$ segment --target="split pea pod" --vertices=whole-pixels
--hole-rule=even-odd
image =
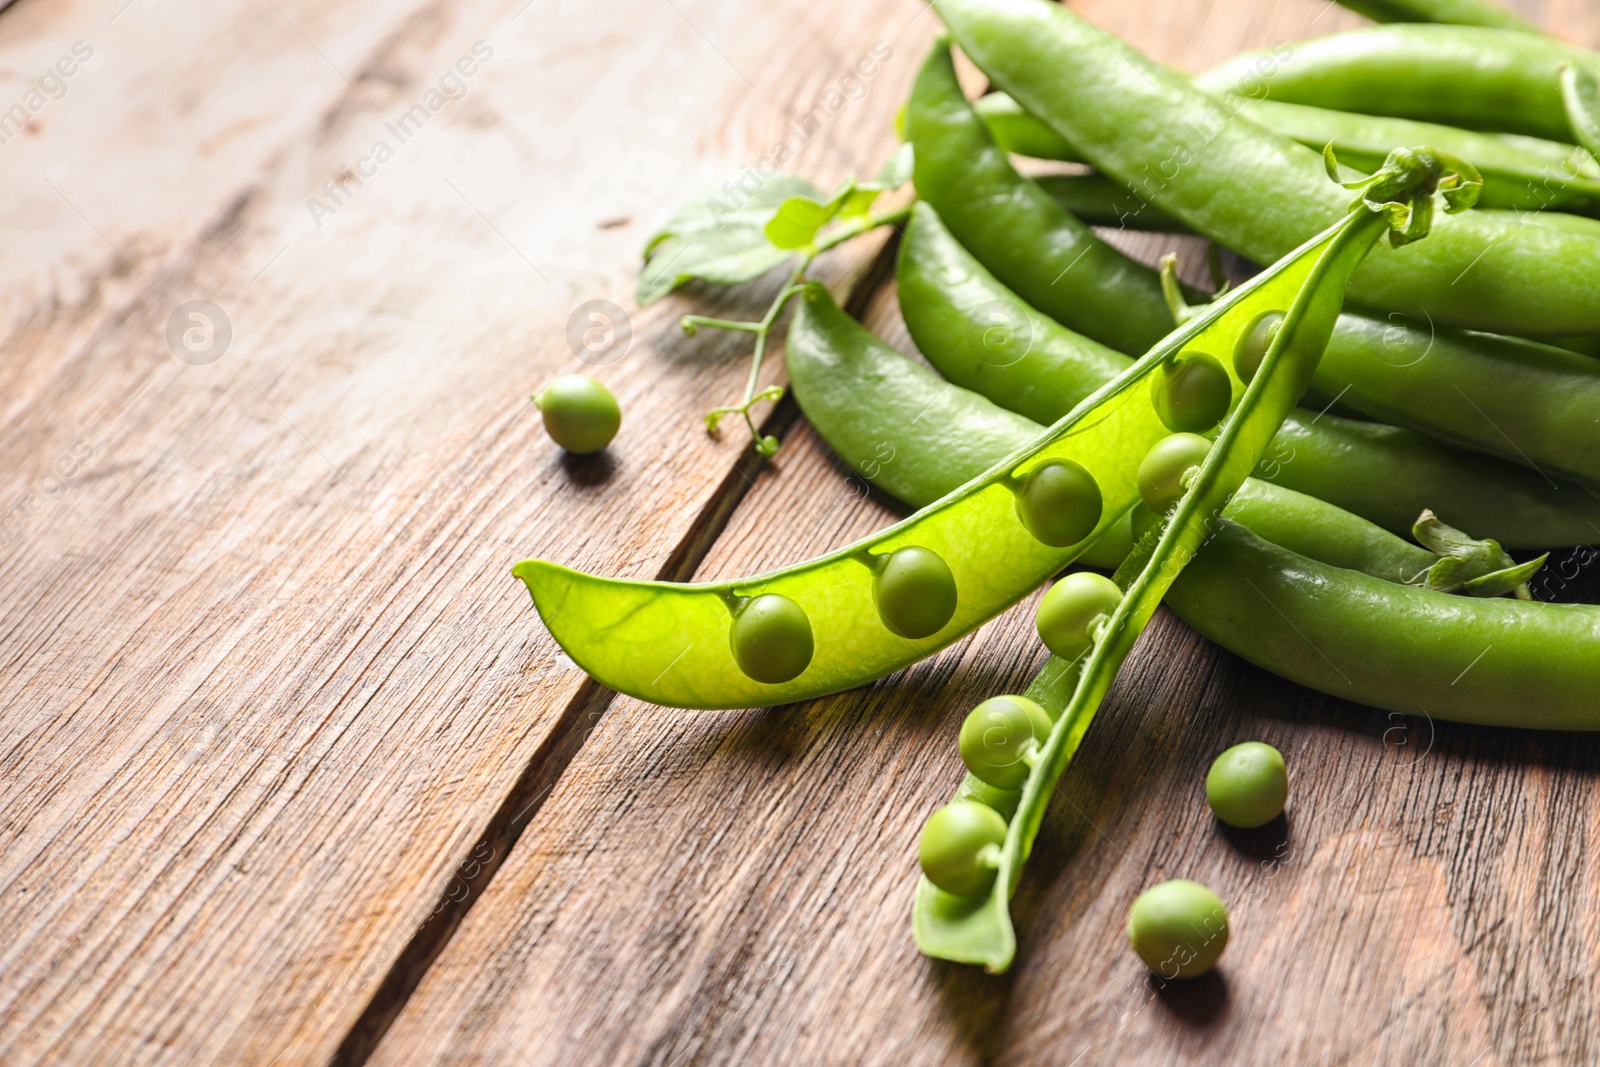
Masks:
[[[1484,133],[1436,123],[1352,113],[1273,100],[1236,97],[1229,103],[1237,115],[1319,151],[1332,143],[1340,162],[1369,173],[1381,166],[1389,151],[1396,145],[1424,145],[1471,162],[1485,181],[1478,208],[1530,211],[1548,210],[1593,212],[1600,203],[1600,169],[1589,152],[1574,145],[1512,134]],[[1000,145],[1011,152],[1040,159],[1084,162],[1083,154],[1004,93],[990,93],[973,103]],[[1124,198],[1135,198],[1131,191],[1121,190]]]
[[[814,560],[763,575],[714,583],[682,584],[602,578],[532,558],[517,564],[512,573],[525,582],[547,627],[570,657],[603,684],[643,700],[683,707],[754,707],[810,698],[869,682],[932,653],[1013,604],[1092,545],[1144,496],[1142,458],[1173,434],[1158,383],[1179,363],[1236,346],[1265,311],[1283,307],[1286,316],[1255,379],[1237,398],[1225,387],[1219,440],[1193,477],[1183,501],[1232,493],[1260,458],[1289,407],[1303,391],[1338,315],[1349,273],[1392,223],[1384,204],[1408,204],[1431,179],[1398,161],[1383,204],[1358,199],[1349,215],[1273,267],[1202,311],[1044,432],[947,497],[880,533]],[[809,335],[842,316],[824,287],[805,285],[790,333],[790,345],[805,346]],[[1180,547],[1196,534],[1185,518],[1168,531]],[[887,589],[896,574],[915,586],[909,590]],[[942,614],[925,610],[931,600],[948,606]]]
[[[1095,166],[1192,228],[1257,262],[1271,262],[1324,226],[1343,206],[1342,197],[1327,187],[1324,160],[1309,148],[1253,123],[1236,121],[1227,103],[1109,37],[1064,6],[1037,0],[934,0],[936,8],[968,56],[1001,88],[1082,152]],[[1600,274],[1600,239],[1541,226],[1523,226],[1496,214],[1469,212],[1439,219],[1428,241],[1380,250],[1358,268],[1349,293],[1353,302],[1450,325],[1528,336],[1568,336],[1600,332],[1600,292],[1591,281]],[[1446,198],[1468,197],[1467,181]]]
[[[1399,24],[1360,29],[1281,46],[1271,52],[1243,54],[1195,78],[1196,85],[1214,92],[1233,92],[1349,112],[1414,119],[1474,129],[1521,134],[1556,141],[1570,141],[1575,135],[1562,92],[1560,72],[1564,65],[1591,71],[1600,70],[1600,59],[1592,52],[1543,35],[1470,26]]]
[[[1407,533],[1423,508],[1431,508],[1451,524],[1520,548],[1588,544],[1600,538],[1600,500],[1575,485],[1554,484],[1540,473],[1496,459],[1462,452],[1401,428],[1296,410],[1285,420],[1257,475],[1339,505],[1396,533]],[[1004,286],[955,239],[928,204],[915,206],[899,256],[897,289],[903,316],[922,353],[950,380],[1038,423],[1049,424],[1128,363],[1125,357],[1057,325]],[[1600,362],[1530,343],[1481,338],[1573,366],[1575,378],[1541,377],[1533,360],[1478,367],[1469,361],[1490,358],[1448,334],[1428,340],[1346,312],[1341,318],[1313,381],[1330,396],[1339,393],[1357,406],[1369,395],[1400,411],[1465,409],[1460,425],[1491,424],[1544,457],[1535,440],[1577,465],[1585,456],[1600,471],[1600,451],[1581,452],[1585,440],[1597,441],[1592,412],[1600,408]],[[985,420],[971,447],[994,447],[995,424]],[[1552,426],[1564,426],[1566,438],[1547,442]],[[1487,407],[1473,408],[1468,398],[1480,396]],[[952,418],[968,417],[965,409],[952,408]]]

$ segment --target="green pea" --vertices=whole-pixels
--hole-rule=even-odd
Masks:
[[[814,654],[814,642],[810,623],[803,609],[790,598],[776,594],[765,594],[751,600],[737,613],[732,626],[730,639],[733,655],[740,669],[753,680],[770,684],[779,684],[794,679],[806,669]]]
[[[1228,942],[1229,926],[1227,911],[1219,897],[1207,887],[1188,880],[1170,880],[1149,888],[1136,899],[1129,911],[1127,927],[1130,941],[1135,951],[1152,972],[1164,979],[1199,977],[1216,965]]]
[[[1212,441],[1191,433],[1178,433],[1164,438],[1152,447],[1140,464],[1137,477],[1139,491],[1147,506],[1158,514],[1166,514],[1188,491],[1183,479],[1189,471],[1203,464],[1212,447]]]
[[[1007,829],[1004,819],[990,807],[973,801],[956,801],[934,812],[925,826],[919,842],[919,861],[924,873],[935,886],[956,896],[973,897],[987,893],[994,883],[1001,847],[1005,840]]]
[[[1166,427],[1174,432],[1196,433],[1208,431],[1217,425],[1226,414],[1232,400],[1232,381],[1219,360],[1205,353],[1193,353],[1164,364],[1152,378],[1152,400],[1158,416]]]
[[[1284,758],[1276,748],[1261,742],[1246,742],[1231,747],[1220,754],[1212,764],[1205,779],[1206,796],[1211,809],[1222,822],[1240,828],[1256,828],[1272,821],[1283,811],[1288,795],[1288,782]]]
[[[1050,588],[1042,599],[1036,617],[1036,624],[1041,639],[1054,656],[1072,661],[1093,646],[1095,639],[1090,626],[1101,616],[1110,616],[1121,603],[1123,592],[1115,582],[1099,574],[1083,571],[1067,575]]]
[[[593,453],[605,448],[615,436],[620,426],[621,412],[616,398],[603,384],[587,376],[574,374],[557,377],[532,398],[542,415],[544,425],[551,438],[568,451],[579,454]]]
[[[879,563],[874,581],[874,597],[881,619],[890,630],[906,638],[919,639],[931,636],[943,628],[953,616],[957,603],[957,590],[952,570],[938,554],[926,548],[912,546],[898,549]]]
[[[1093,475],[1081,465],[1071,460],[1053,460],[1039,466],[1024,476],[1016,491],[1016,511],[1025,528],[1042,543],[1054,547],[1065,547],[1078,544],[1090,535],[1099,523],[1103,513],[1103,497]]]
[[[1259,316],[1237,344],[1234,356],[1235,371],[1246,384],[1252,381],[1283,324],[1284,316],[1281,312],[1266,312]]]
[[[1018,789],[1027,780],[1031,767],[1030,759],[1048,739],[1052,724],[1049,714],[1034,701],[1018,696],[998,696],[982,702],[969,713],[960,730],[958,745],[962,760],[973,775],[989,785],[1004,789]]]

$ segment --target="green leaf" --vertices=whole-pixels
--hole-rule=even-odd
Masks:
[[[722,285],[732,285],[756,279],[789,258],[792,253],[771,243],[764,230],[783,202],[795,196],[820,197],[820,192],[810,183],[792,174],[778,173],[748,192],[741,189],[717,192],[683,206],[649,241],[644,250],[645,263],[636,289],[639,306],[651,304],[691,278]]]
[[[784,249],[800,249],[811,245],[821,227],[837,213],[838,205],[834,200],[824,203],[809,197],[794,197],[784,201],[765,227],[765,236],[772,245]]]

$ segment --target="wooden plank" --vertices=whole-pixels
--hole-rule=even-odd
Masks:
[[[960,778],[952,738],[964,712],[980,698],[1023,685],[1040,659],[1027,604],[937,657],[866,689],[781,710],[687,714],[620,698],[611,705],[494,882],[425,978],[374,1056],[372,1063],[766,1063],[1585,1063],[1598,1055],[1587,1020],[1596,1008],[1595,807],[1588,799],[1600,769],[1600,741],[1461,727],[1380,713],[1309,693],[1258,671],[1206,643],[1163,610],[1132,656],[1060,791],[1016,905],[1023,947],[1015,970],[1000,978],[918,957],[908,934],[918,829]],[[748,572],[822,552],[892,520],[898,508],[855,489],[838,461],[801,425],[704,562],[700,578]],[[1357,24],[1320,3],[1165,6],[1084,2],[1087,15],[1173,61],[1197,67],[1235,49]],[[1235,936],[1220,972],[1202,981],[1160,989],[1125,946],[1125,908],[1144,886],[1177,875],[1208,881],[1233,903]],[[1292,766],[1293,798],[1286,822],[1249,835],[1219,829],[1203,804],[1202,779],[1211,756],[1248,737],[1279,744]],[[890,285],[875,294],[867,319],[882,335],[902,342]],[[1147,253],[1167,241],[1138,238]]]
[[[326,1062],[359,1022],[381,1023],[380,986],[403,965],[425,966],[429,938],[453,925],[470,885],[482,883],[584,734],[594,692],[542,631],[507,566],[535,549],[640,575],[687,573],[754,468],[738,427],[711,443],[696,424],[701,409],[741,388],[746,358],[737,338],[681,338],[676,299],[641,313],[629,301],[638,246],[667,210],[758,160],[882,38],[902,31],[916,7],[789,3],[753,19],[709,3],[522,4],[210,4],[203,13],[109,2],[63,8],[26,4],[0,22],[21,71],[91,33],[107,63],[41,112],[0,189],[48,239],[8,243],[0,258],[9,358],[0,362],[6,416],[0,440],[8,535],[0,542],[0,802],[0,1062]],[[598,297],[630,308],[634,341],[625,358],[594,370],[620,395],[628,422],[605,458],[564,460],[540,430],[524,395],[554,373],[584,369],[565,336],[575,307]],[[805,139],[793,164],[824,183],[877,165],[916,47]],[[232,321],[232,346],[216,363],[176,359],[165,335],[177,306],[196,297],[216,303]],[[823,276],[847,285],[872,254],[869,245],[830,258]],[[482,40],[482,52],[434,112],[427,93]],[[722,312],[750,317],[772,296],[773,284],[721,299]],[[388,124],[420,114],[403,145]]]

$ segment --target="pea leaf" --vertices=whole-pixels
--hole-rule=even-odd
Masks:
[[[691,278],[722,285],[733,285],[758,278],[790,257],[789,249],[774,244],[765,233],[766,225],[785,202],[794,197],[820,198],[820,192],[810,183],[792,174],[778,173],[751,191],[717,192],[680,208],[659,232],[653,235],[644,249],[645,264],[636,290],[639,306],[651,304]]]
[[[810,197],[800,196],[785,200],[765,227],[765,236],[772,245],[784,249],[801,249],[813,243],[817,233],[840,209],[837,199],[824,203]]]

